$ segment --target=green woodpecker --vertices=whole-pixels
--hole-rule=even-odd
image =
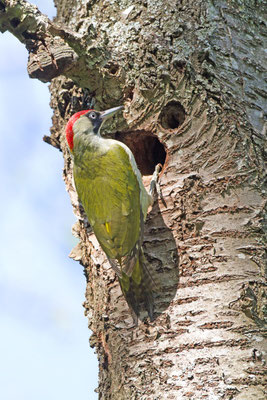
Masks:
[[[151,319],[153,319],[153,292],[154,286],[149,267],[143,253],[142,247],[144,223],[147,214],[148,208],[152,203],[152,197],[146,190],[143,184],[142,179],[131,150],[124,144],[116,140],[100,137],[100,129],[103,122],[124,107],[117,107],[101,112],[90,110],[79,111],[71,117],[66,127],[66,138],[74,160],[73,172],[76,189],[79,197],[95,235],[118,277],[122,291],[130,307],[138,317],[140,310],[145,307]]]

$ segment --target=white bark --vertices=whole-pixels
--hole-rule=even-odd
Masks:
[[[264,209],[266,198],[263,184],[265,175],[263,146],[264,122],[263,58],[264,24],[262,19],[263,1],[222,1],[182,0],[174,2],[160,0],[131,2],[127,0],[69,2],[57,0],[58,19],[52,24],[20,0],[23,15],[30,15],[33,21],[27,29],[32,33],[30,26],[48,26],[50,43],[59,43],[69,61],[58,68],[51,61],[48,73],[37,68],[36,76],[43,80],[60,75],[51,84],[51,104],[55,111],[51,137],[44,139],[62,150],[65,158],[64,178],[76,213],[80,218],[73,230],[81,241],[71,256],[84,265],[87,282],[85,309],[93,334],[90,341],[97,351],[100,363],[99,399],[266,399],[264,383],[266,341],[264,335],[266,301],[264,273]],[[139,158],[141,169],[150,170],[155,160],[153,153],[161,151],[157,139],[164,144],[167,155],[160,181],[163,197],[154,206],[147,220],[144,243],[147,257],[163,284],[156,301],[157,319],[151,323],[144,321],[135,327],[115,276],[88,225],[72,184],[71,164],[64,137],[64,125],[72,113],[86,107],[85,99],[101,109],[125,103],[125,113],[110,124],[109,131],[129,145]],[[22,41],[20,28],[9,25],[15,2],[0,0],[6,7],[0,18],[2,30],[9,29]],[[37,44],[43,34],[39,33],[33,41]],[[152,142],[153,152],[148,152]]]

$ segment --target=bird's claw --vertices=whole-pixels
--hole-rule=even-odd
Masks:
[[[162,163],[161,165],[160,163],[156,165],[151,181],[150,186],[150,190],[149,190],[151,197],[152,195],[153,202],[155,201],[159,194],[162,198],[160,186],[158,181],[159,177],[159,174],[162,169]]]

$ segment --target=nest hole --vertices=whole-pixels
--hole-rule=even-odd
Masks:
[[[172,101],[168,103],[167,103],[162,110],[159,116],[159,122],[161,126],[165,129],[173,129],[171,130],[178,128],[184,122],[186,114],[185,111],[184,107],[177,101]]]
[[[156,165],[160,163],[160,164],[164,165],[166,158],[166,152],[164,147],[157,137],[150,132],[144,131],[132,131],[130,132],[116,132],[115,138],[126,144],[131,150],[134,155],[137,164],[140,171],[142,175],[152,175],[155,169]]]

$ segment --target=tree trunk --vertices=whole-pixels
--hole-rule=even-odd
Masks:
[[[85,308],[92,334],[90,342],[96,349],[99,359],[99,399],[265,399],[264,389],[265,367],[264,311],[266,307],[264,272],[264,208],[266,198],[264,184],[264,102],[266,95],[264,88],[264,0],[155,0],[139,1],[119,0],[109,1],[55,0],[58,15],[53,23],[23,0],[0,0],[0,26],[2,31],[10,30],[29,50],[28,74],[45,82],[50,81],[51,103],[54,113],[51,136],[43,139],[62,151],[65,163],[63,176],[78,220],[73,229],[80,242],[70,255],[84,266],[87,284]],[[145,231],[144,247],[147,258],[154,268],[162,287],[156,297],[156,319],[151,323],[144,318],[135,326],[115,275],[90,228],[78,200],[72,181],[72,163],[65,140],[64,129],[67,120],[74,112],[91,107],[101,110],[122,104],[125,108],[123,117],[118,115],[105,130],[109,135],[123,141],[131,147],[147,184],[157,162],[164,163],[160,179],[161,195],[148,216]]]

